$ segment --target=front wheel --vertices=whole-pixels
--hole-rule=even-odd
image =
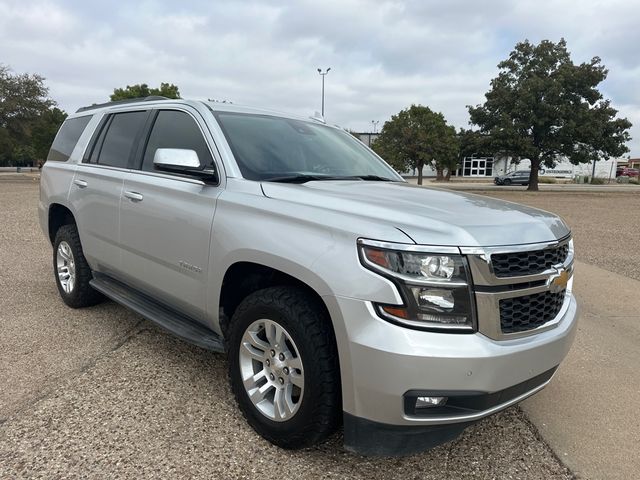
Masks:
[[[272,287],[253,293],[242,302],[234,314],[229,327],[228,343],[228,362],[230,383],[237,402],[248,423],[261,435],[274,444],[284,448],[293,449],[311,446],[323,440],[338,427],[340,416],[340,378],[335,339],[328,319],[320,302],[304,290],[291,287]]]
[[[503,185],[507,186],[511,185],[512,181],[509,179],[504,179],[503,181]]]

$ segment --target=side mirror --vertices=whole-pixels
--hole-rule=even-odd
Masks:
[[[215,170],[211,169],[205,169],[201,163],[197,154],[194,150],[188,149],[160,148],[155,151],[153,162],[155,169],[196,176],[202,178],[216,178]]]
[[[163,169],[163,168],[186,169],[200,169],[201,167],[197,153],[193,150],[184,149],[160,148],[155,151],[153,162],[156,168]]]

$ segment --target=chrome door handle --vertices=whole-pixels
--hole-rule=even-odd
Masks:
[[[75,179],[74,178],[73,183],[80,188],[86,188],[88,185],[87,181],[79,179]]]
[[[124,191],[124,196],[130,199],[130,200],[138,202],[143,200],[143,195],[137,192],[129,191]]]

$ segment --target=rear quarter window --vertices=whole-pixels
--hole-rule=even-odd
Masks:
[[[77,117],[66,120],[61,127],[56,136],[47,157],[47,161],[67,162],[77,142],[84,131],[92,115]]]

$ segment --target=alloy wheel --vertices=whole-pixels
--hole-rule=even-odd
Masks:
[[[239,364],[241,376],[246,393],[253,404],[262,414],[271,420],[281,422],[291,419],[299,409],[302,401],[304,390],[304,370],[299,351],[290,334],[277,322],[267,319],[260,319],[253,322],[244,332],[239,351]]]
[[[58,279],[64,292],[68,294],[72,292],[76,282],[76,273],[74,257],[70,246],[65,240],[59,243],[56,255],[56,263]]]

